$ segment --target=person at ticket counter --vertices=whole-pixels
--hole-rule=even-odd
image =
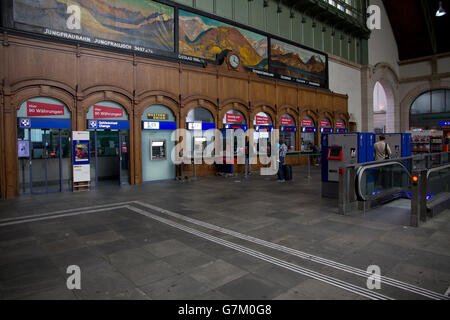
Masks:
[[[285,182],[284,172],[283,170],[283,166],[285,162],[285,159],[287,154],[288,148],[284,141],[282,140],[281,139],[279,146],[279,161],[278,180],[280,182]]]

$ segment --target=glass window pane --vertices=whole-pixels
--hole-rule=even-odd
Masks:
[[[436,90],[432,92],[432,113],[438,113],[445,112],[445,90]]]
[[[412,105],[411,110],[411,114],[420,114],[429,113],[431,112],[431,108],[430,104],[431,102],[430,97],[430,93],[428,92],[423,94],[416,99]]]

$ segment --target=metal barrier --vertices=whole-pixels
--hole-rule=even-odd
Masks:
[[[417,228],[421,222],[426,222],[428,218],[432,217],[442,211],[450,208],[450,152],[444,152],[435,154],[419,155],[396,159],[352,165],[339,169],[339,197],[338,202],[339,214],[346,215],[357,209],[366,211],[373,206],[401,198],[411,199],[411,210],[410,225]],[[381,180],[387,179],[389,183],[381,183],[381,188],[376,188],[376,178],[381,176]],[[373,188],[369,187],[369,181]]]

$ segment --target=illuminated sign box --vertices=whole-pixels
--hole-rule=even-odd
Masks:
[[[315,127],[303,127],[302,130],[303,133],[315,133],[317,132],[317,128]]]

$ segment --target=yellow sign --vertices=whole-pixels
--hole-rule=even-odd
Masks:
[[[150,113],[147,115],[148,119],[155,120],[168,120],[168,114],[151,113]]]

